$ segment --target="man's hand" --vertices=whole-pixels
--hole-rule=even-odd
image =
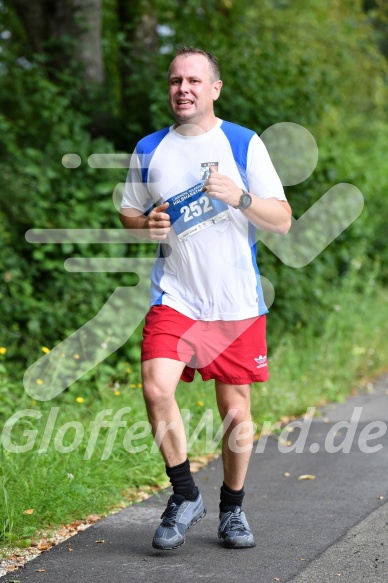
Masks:
[[[242,189],[235,184],[232,179],[225,175],[221,174],[212,167],[210,167],[210,174],[208,180],[205,182],[203,190],[211,197],[216,198],[223,201],[227,204],[233,207],[238,207],[242,193]]]
[[[239,209],[253,225],[260,229],[281,234],[286,234],[291,226],[291,208],[288,202],[269,197],[265,199],[261,199],[257,196],[253,196],[251,205],[246,209]],[[233,207],[239,206],[242,190],[229,177],[219,173],[210,166],[210,175],[204,186],[204,191],[210,196],[218,199]]]
[[[162,204],[152,209],[152,210],[146,218],[145,224],[145,228],[149,229],[150,233],[149,233],[151,240],[165,240],[170,230],[171,224],[169,215],[165,211],[168,207],[170,203],[166,202]]]

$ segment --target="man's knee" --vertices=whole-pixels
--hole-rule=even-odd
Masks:
[[[143,393],[144,399],[147,405],[152,406],[159,405],[163,405],[170,400],[174,399],[175,387],[168,387],[163,383],[155,379],[151,379],[147,380],[143,379]]]
[[[235,427],[240,424],[251,419],[250,412],[250,392],[249,387],[242,387],[236,386],[230,390],[222,391],[224,390],[218,391],[218,406],[221,417],[223,420],[227,419],[231,428]]]
[[[223,413],[221,413],[223,420],[228,421],[228,428],[232,429],[242,424],[251,420],[250,410],[249,407],[241,407],[241,404],[233,404],[233,402],[230,406],[224,409]]]
[[[143,393],[146,403],[156,404],[174,399],[175,392],[184,364],[178,361],[166,359],[153,359],[142,362],[142,369]]]
[[[152,406],[162,405],[163,406],[169,401],[174,399],[176,384],[173,378],[170,382],[167,376],[158,374],[154,367],[147,366],[143,366],[142,375],[143,393],[144,399],[147,405]]]

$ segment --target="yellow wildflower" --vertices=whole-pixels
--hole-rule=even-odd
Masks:
[[[356,355],[361,355],[366,353],[366,348],[364,347],[358,346],[354,346],[352,350],[353,354]]]
[[[80,356],[79,354],[75,354],[73,355],[75,360],[76,358],[77,360],[81,357]]]
[[[136,386],[133,382],[131,385],[130,383],[130,388],[133,388],[131,389],[136,388]]]
[[[85,399],[82,397],[77,397],[76,400],[77,403],[83,403]]]
[[[126,371],[129,375],[132,371],[132,369],[128,367],[127,369],[126,367]]]
[[[119,390],[115,390],[114,393],[115,396],[119,396],[120,395],[120,391]]]
[[[137,387],[138,385],[138,388],[142,388],[142,383],[138,383]]]
[[[205,406],[204,405],[203,400],[202,402],[201,400],[196,403],[201,407]]]
[[[50,351],[51,350],[47,347],[46,346],[42,346],[41,349],[44,353],[48,354]]]
[[[43,380],[39,378],[37,379],[36,380],[36,384],[41,385],[43,384]]]
[[[2,355],[6,353],[7,352],[7,348],[5,347],[0,347],[0,354],[2,354]]]

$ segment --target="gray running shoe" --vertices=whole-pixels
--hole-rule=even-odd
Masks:
[[[247,548],[255,546],[254,538],[244,513],[239,506],[236,506],[233,511],[225,512],[220,512],[220,523],[218,533],[219,538],[223,539],[223,546],[230,548]]]
[[[185,542],[186,534],[190,527],[206,515],[206,510],[199,490],[196,500],[192,501],[187,500],[182,496],[174,493],[169,499],[166,508],[161,517],[163,519],[154,536],[152,544],[153,548],[164,550],[171,550],[180,546]]]

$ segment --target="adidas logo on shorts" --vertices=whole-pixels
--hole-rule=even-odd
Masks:
[[[267,356],[265,355],[263,356],[259,355],[259,357],[254,359],[256,362],[258,366],[256,367],[259,369],[267,366]]]

